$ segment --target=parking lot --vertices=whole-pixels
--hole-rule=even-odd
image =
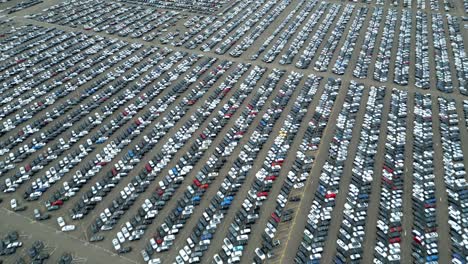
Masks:
[[[49,1],[20,5],[15,0],[0,4],[0,183],[1,215],[0,238],[18,231],[19,239],[5,238],[1,245],[0,263],[26,263],[33,259],[47,263],[96,263],[105,260],[125,263],[468,263],[468,192],[464,153],[468,153],[468,77],[466,1],[362,1],[358,2],[267,0],[247,1],[113,1],[74,0],[65,2]]]

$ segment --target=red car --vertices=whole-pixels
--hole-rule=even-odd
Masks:
[[[59,206],[63,205],[63,201],[61,200],[57,200],[53,202],[50,204],[53,206]]]
[[[269,176],[264,179],[266,180],[272,180],[272,181],[276,180],[276,176]]]
[[[160,188],[157,188],[156,191],[156,193],[160,196],[164,194],[164,190]]]
[[[391,229],[388,231],[393,232],[401,232],[402,231],[402,227],[400,226],[396,227],[389,228]]]
[[[275,214],[277,213],[272,213],[271,216],[277,224],[278,223],[282,220]]]
[[[259,192],[258,194],[257,192],[257,197],[264,197],[268,196],[268,192]]]
[[[152,171],[152,168],[148,162],[145,166],[146,171],[149,173]]]
[[[199,186],[200,188],[201,184],[198,179],[194,179],[193,182],[198,188]]]
[[[203,184],[199,187],[202,189],[208,189],[209,185],[207,184]]]
[[[399,237],[395,237],[397,238],[393,238],[389,240],[389,243],[393,244],[396,243],[400,243],[401,242],[401,238]]]
[[[327,193],[325,196],[326,199],[332,198],[336,198],[336,194],[334,193]]]
[[[393,169],[390,168],[384,165],[383,167],[387,172],[392,173],[393,173]]]

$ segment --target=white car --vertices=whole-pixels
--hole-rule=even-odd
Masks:
[[[63,218],[64,217],[58,217],[57,220],[57,222],[60,228],[63,228],[66,224]]]
[[[127,228],[125,227],[123,227],[122,230],[122,232],[125,238],[128,239],[130,236],[130,234]]]
[[[118,232],[117,235],[117,237],[120,243],[124,243],[125,242],[125,238],[122,233],[123,232]]]
[[[256,248],[255,251],[256,255],[262,260],[265,260],[266,257],[262,250],[260,248]]]
[[[22,242],[18,241],[14,242],[13,242],[7,245],[7,249],[11,248],[15,248],[20,247],[22,246]]]
[[[115,237],[112,241],[112,243],[114,247],[114,248],[117,252],[121,247],[119,242]]]
[[[216,264],[223,264],[223,262],[221,258],[218,254],[215,254],[213,258]]]
[[[75,225],[65,225],[67,226],[63,226],[61,230],[64,232],[66,232],[75,230]]]
[[[11,199],[11,207],[12,209],[16,209],[17,207],[17,203],[16,199]]]
[[[181,249],[179,252],[179,254],[182,258],[184,261],[188,261],[189,259],[189,257],[185,251],[186,250]]]

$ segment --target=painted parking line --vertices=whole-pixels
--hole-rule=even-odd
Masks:
[[[52,251],[50,251],[49,255],[53,255],[54,253],[57,249],[57,247],[54,247]]]

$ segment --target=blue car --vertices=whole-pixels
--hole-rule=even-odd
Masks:
[[[201,237],[201,240],[208,240],[212,239],[212,234],[209,233],[204,235]]]
[[[220,203],[222,204],[221,205],[222,207],[229,206],[231,205],[231,201],[224,201]]]

